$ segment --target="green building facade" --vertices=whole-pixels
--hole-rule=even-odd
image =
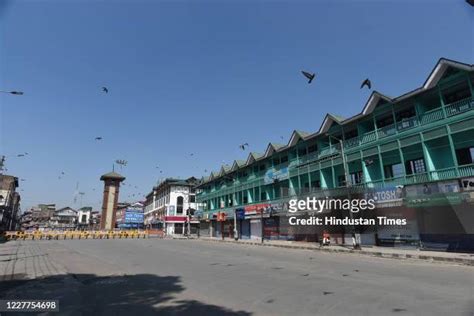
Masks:
[[[204,227],[211,226],[217,212],[224,212],[230,220],[243,208],[245,215],[239,215],[239,220],[252,217],[251,210],[275,204],[274,214],[291,198],[302,198],[307,195],[323,197],[337,196],[350,192],[354,194],[366,194],[370,192],[380,192],[388,188],[403,188],[402,202],[392,203],[392,207],[415,208],[417,213],[440,207],[453,209],[458,222],[452,225],[459,226],[452,231],[447,227],[444,231],[440,222],[429,225],[438,226],[433,234],[440,236],[455,235],[474,236],[474,231],[465,225],[464,220],[474,220],[469,211],[472,207],[471,184],[474,176],[474,66],[446,59],[440,59],[422,86],[397,98],[391,98],[375,91],[370,96],[361,113],[347,119],[328,113],[317,132],[309,133],[295,130],[287,144],[268,144],[264,153],[250,153],[246,161],[237,160],[231,165],[226,165],[202,179],[197,200],[203,206],[201,216]],[[420,214],[416,214],[418,236],[414,239],[419,240],[424,230],[420,222]],[[219,236],[219,225],[214,230],[210,227],[209,234]],[[456,204],[460,205],[462,215],[456,214]],[[422,197],[433,190],[438,194]],[[430,221],[446,221],[440,217]],[[430,206],[437,199],[439,203]]]

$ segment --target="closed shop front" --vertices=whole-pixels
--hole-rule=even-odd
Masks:
[[[212,220],[213,229],[213,233],[214,231],[213,237],[221,237],[221,222],[213,221]]]
[[[200,223],[199,232],[200,236],[205,237],[211,237],[210,234],[210,222],[208,221],[203,221]]]
[[[250,222],[250,229],[251,239],[261,239],[262,229],[261,219],[251,219]]]
[[[250,220],[242,220],[241,219],[240,224],[241,239],[249,239],[251,238],[250,231],[251,227],[250,229],[251,223],[250,225]]]
[[[265,239],[270,240],[275,240],[279,239],[279,217],[271,217],[269,218],[265,218],[264,221],[264,235]]]

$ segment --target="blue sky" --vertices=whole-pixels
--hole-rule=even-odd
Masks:
[[[130,194],[147,194],[160,177],[202,176],[205,170],[217,170],[222,163],[246,158],[249,153],[239,150],[238,145],[248,141],[251,151],[264,151],[269,142],[287,141],[294,128],[311,132],[318,129],[327,111],[347,117],[360,112],[371,91],[358,89],[362,80],[369,76],[375,89],[393,97],[420,86],[441,56],[474,64],[474,9],[461,0],[444,1],[114,1],[7,1],[0,5],[0,90],[24,90],[25,96],[0,95],[0,154],[6,154],[8,172],[26,180],[21,182],[23,209],[40,202],[79,207],[73,201],[76,183],[85,194],[81,204],[99,207],[103,185],[99,180],[100,175],[111,170],[114,159],[124,159],[130,162],[121,172],[127,179],[120,200],[127,200]],[[302,69],[316,72],[317,77],[309,86],[300,73]],[[103,84],[111,89],[107,95],[100,91]],[[29,152],[27,157],[17,158],[17,153]],[[95,136],[103,136],[103,142],[94,141]],[[63,170],[66,175],[58,179]]]

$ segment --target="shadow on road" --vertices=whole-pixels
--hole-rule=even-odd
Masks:
[[[159,276],[148,274],[113,276],[99,276],[91,274],[64,274],[29,280],[19,275],[10,281],[4,281],[0,283],[0,299],[50,299],[59,300],[60,315],[209,315],[242,316],[251,315],[251,313],[243,311],[233,311],[224,307],[208,304],[194,300],[175,299],[175,295],[185,290],[181,283],[179,276]],[[32,313],[25,313],[26,316]]]

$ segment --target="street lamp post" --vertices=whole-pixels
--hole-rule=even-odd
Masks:
[[[337,140],[339,142],[341,149],[341,153],[344,172],[345,180],[345,186],[347,189],[348,193],[348,199],[351,200],[351,182],[350,182],[346,159],[344,151],[344,147],[343,140],[332,135],[328,134],[326,134],[327,136]],[[354,225],[352,225],[352,232],[353,248],[356,249],[361,249],[360,242],[360,235],[359,233],[355,233],[356,230]],[[353,214],[351,210],[349,210],[349,213],[351,221],[353,221]]]

